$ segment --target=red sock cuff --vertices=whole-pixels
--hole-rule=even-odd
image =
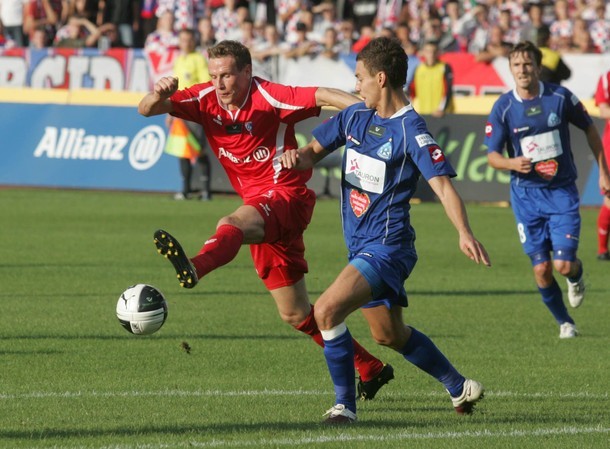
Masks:
[[[243,241],[243,231],[235,226],[229,225],[222,225],[217,229],[216,233],[207,240],[201,249],[198,255],[191,259],[199,278],[204,276],[213,270],[233,260],[238,253]]]

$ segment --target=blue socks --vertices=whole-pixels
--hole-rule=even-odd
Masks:
[[[328,331],[321,331],[324,341],[324,353],[329,371],[334,385],[336,400],[336,404],[343,404],[351,411],[356,413],[356,394],[355,379],[354,352],[351,334],[344,323]]]
[[[408,361],[438,380],[444,385],[452,397],[458,397],[462,392],[465,379],[453,366],[443,354],[427,336],[412,327],[412,334],[407,343],[400,352],[404,357]]]
[[[561,290],[554,277],[553,282],[549,287],[544,288],[538,287],[539,292],[542,296],[542,300],[554,317],[556,321],[560,324],[567,322],[574,324],[573,320],[569,315],[566,307],[564,303]],[[574,282],[578,281],[582,275],[582,268],[581,266],[580,275]]]

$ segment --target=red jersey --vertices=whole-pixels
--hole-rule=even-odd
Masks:
[[[603,103],[610,104],[610,71],[603,74],[599,79],[595,95],[595,104],[598,106]],[[606,122],[602,139],[605,151],[606,159],[610,154],[610,120],[606,120]]]
[[[281,187],[291,187],[304,186],[311,176],[312,171],[283,170],[278,158],[285,150],[299,148],[295,136],[294,124],[304,119],[319,115],[321,109],[317,107],[315,97],[316,87],[292,87],[270,82],[253,76],[248,95],[241,108],[231,112],[219,101],[212,82],[197,84],[186,89],[177,91],[170,99],[174,110],[172,115],[201,124],[212,149],[224,168],[234,189],[242,198],[247,199]]]

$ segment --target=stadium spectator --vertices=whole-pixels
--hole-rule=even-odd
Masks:
[[[196,193],[199,199],[206,201],[212,199],[211,180],[211,165],[206,148],[206,141],[203,127],[198,123],[192,121],[175,118],[168,114],[167,126],[170,130],[165,151],[179,158],[179,166],[182,179],[182,191],[175,194],[174,199],[179,200],[185,200],[192,197],[192,193]],[[189,29],[182,29],[178,34],[180,52],[174,61],[174,75],[178,80],[178,87],[184,89],[194,85],[209,81],[208,65],[205,58],[196,48],[196,39],[194,31]],[[193,163],[197,165],[200,177],[201,192],[193,189],[193,176],[195,172]]]
[[[341,50],[341,46],[338,41],[336,28],[329,27],[324,34],[324,39],[319,49],[319,55],[332,60],[338,60]]]
[[[555,20],[552,21],[550,25],[551,38],[550,43],[550,47],[556,50],[566,47],[565,42],[569,42],[573,34],[574,23],[569,14],[569,5],[567,0],[557,0],[554,6],[555,16]]]
[[[309,270],[304,255],[303,233],[311,218],[316,194],[305,185],[312,172],[282,172],[276,159],[282,151],[297,148],[294,124],[304,119],[319,115],[321,106],[345,107],[356,102],[356,97],[336,89],[283,86],[252,76],[251,55],[246,47],[234,41],[223,41],[210,49],[208,63],[211,82],[193,86],[186,90],[179,90],[174,77],[161,78],[139,104],[139,112],[146,116],[170,113],[176,117],[201,123],[212,149],[224,168],[234,189],[245,202],[233,212],[220,219],[215,234],[207,240],[198,255],[189,259],[175,238],[161,229],[154,234],[159,253],[166,255],[175,268],[182,286],[192,288],[207,274],[234,259],[242,245],[249,245],[257,273],[275,300],[281,318],[322,346],[323,342],[316,324],[306,288],[304,274]],[[360,374],[359,390],[363,399],[372,399],[379,388],[393,378],[393,370],[358,345],[353,360]]]
[[[465,13],[456,24],[456,30],[459,36],[468,42],[467,50],[471,53],[476,54],[484,49],[488,39],[488,34],[491,24],[489,18],[489,8],[484,4],[478,4],[469,11]]]
[[[374,28],[371,26],[363,26],[360,30],[358,39],[354,43],[352,47],[352,53],[358,53],[374,38],[375,34]]]
[[[61,0],[32,0],[26,5],[23,23],[24,33],[28,35],[28,40],[38,27],[44,27],[46,34],[46,38],[47,42],[52,42],[55,36],[58,26],[63,23],[62,19],[67,13],[67,8],[63,8],[65,3]]]
[[[140,30],[141,34],[139,37],[139,41],[144,42],[151,33],[155,31],[157,23],[157,18],[156,11],[158,7],[158,0],[141,0],[141,5],[139,14],[141,23]]]
[[[296,38],[296,29],[297,23],[301,21],[301,12],[309,7],[308,2],[304,0],[279,0],[277,3],[277,23],[278,29],[284,40],[292,44]]]
[[[504,34],[502,28],[498,25],[492,25],[490,29],[488,41],[483,49],[479,53],[475,54],[475,60],[478,62],[490,63],[497,57],[506,57],[511,49],[511,45],[504,41]]]
[[[521,40],[524,41],[537,42],[537,31],[544,24],[543,19],[543,5],[539,2],[529,2],[526,9],[527,15],[525,20],[521,28]]]
[[[465,37],[460,35],[458,26],[459,20],[461,16],[460,3],[458,0],[448,0],[445,5],[445,13],[442,17],[442,26],[443,32],[451,35],[457,42],[459,51],[466,51],[468,43]]]
[[[458,41],[456,39],[450,32],[444,32],[441,19],[437,16],[433,15],[428,20],[424,22],[423,29],[423,38],[421,45],[426,42],[435,41],[437,44],[440,53],[451,52],[455,52],[460,50]]]
[[[606,19],[605,13],[606,11],[606,5],[604,0],[597,0],[595,3],[595,11],[596,15],[595,20],[592,21],[589,26],[589,33],[596,51],[600,53],[607,53],[610,49],[610,20]]]
[[[169,50],[178,49],[178,36],[174,29],[174,14],[170,11],[166,11],[158,15],[157,28],[154,32],[147,36],[144,46],[145,51],[150,52],[163,53]]]
[[[568,47],[565,51],[571,53],[583,54],[596,53],[597,51],[593,43],[592,38],[589,32],[587,23],[584,19],[578,18],[574,20],[573,34],[572,39]]]
[[[348,54],[352,52],[352,47],[360,35],[358,33],[355,29],[353,19],[345,18],[340,22],[338,39],[340,43],[341,47],[341,54]]]
[[[158,0],[158,7],[156,11],[157,18],[159,18],[166,12],[171,12],[174,18],[173,22],[174,30],[177,32],[182,29],[196,29],[198,21],[205,15],[205,3],[201,0]]]
[[[555,84],[560,84],[571,77],[571,70],[565,63],[562,58],[560,53],[550,48],[551,34],[549,27],[544,24],[537,32],[538,41],[537,43],[538,47],[542,53],[541,69],[540,74],[540,80],[543,81]]]
[[[453,72],[451,66],[439,59],[440,52],[436,41],[425,42],[421,50],[422,61],[415,70],[413,81],[411,85],[410,94],[411,99],[415,100],[416,109],[420,114],[427,115],[431,115],[435,117],[442,117],[447,113],[451,113],[454,109],[452,88],[453,84]]]
[[[455,172],[430,134],[424,121],[412,108],[402,89],[407,69],[406,60],[398,41],[385,38],[375,38],[358,54],[356,68],[356,91],[366,100],[347,108],[313,130],[314,140],[305,147],[285,152],[281,157],[282,165],[288,169],[310,170],[315,163],[345,145],[343,164],[347,166],[342,175],[342,221],[349,262],[315,304],[315,318],[324,340],[324,353],[335,390],[335,404],[327,413],[327,422],[341,424],[356,422],[356,397],[354,385],[353,349],[352,338],[344,320],[359,307],[368,323],[374,341],[396,351],[407,360],[442,383],[449,394],[457,413],[469,413],[483,395],[484,389],[482,385],[461,375],[427,336],[403,322],[403,308],[407,306],[407,296],[404,286],[416,263],[415,235],[409,219],[409,202],[415,192],[420,174],[424,177],[437,195],[459,235],[459,247],[473,262],[491,265],[483,245],[476,240],[470,228],[464,204],[450,181]]]
[[[511,175],[511,203],[516,218],[518,234],[524,250],[531,260],[535,281],[544,303],[560,326],[560,338],[575,338],[579,333],[564,303],[562,292],[553,274],[553,268],[567,280],[569,304],[573,307],[580,307],[585,295],[582,261],[577,256],[580,232],[579,196],[575,182],[576,172],[570,141],[569,126],[571,122],[584,132],[592,152],[600,167],[599,187],[605,193],[610,195],[610,179],[605,164],[602,144],[596,128],[584,107],[570,91],[563,87],[543,82],[539,78],[542,54],[534,44],[527,41],[514,46],[508,58],[510,70],[515,81],[515,89],[499,97],[493,107],[486,126],[484,143],[487,147],[489,166],[499,170],[509,170]],[[502,154],[506,147],[508,156]]]
[[[279,56],[285,52],[290,46],[281,40],[279,33],[275,24],[267,24],[264,29],[263,39],[255,45],[251,52],[253,60],[253,68],[255,74],[273,81],[279,77]]]
[[[237,40],[244,44],[247,47],[251,49],[255,47],[259,43],[261,39],[256,33],[254,26],[254,22],[248,17],[240,22],[239,28],[240,34]]]
[[[510,9],[506,8],[500,10],[497,24],[502,31],[502,41],[512,46],[518,43],[520,39],[520,32],[519,28],[515,27],[513,23]]]
[[[378,0],[377,11],[374,21],[374,27],[376,32],[379,33],[382,29],[387,28],[393,30],[399,22],[408,19],[408,11],[406,5],[403,7],[403,0]]]
[[[236,4],[236,0],[224,0],[224,6],[220,8],[215,9],[211,16],[212,25],[215,31],[216,40],[221,41],[227,39],[239,40],[240,34],[239,26],[240,22],[238,11]]]
[[[139,35],[140,21],[140,5],[139,0],[100,0],[100,8],[99,12],[102,17],[102,22],[100,26],[104,24],[113,24],[118,35],[117,39],[109,39],[116,42],[115,47],[120,47],[122,46],[132,48],[136,42],[135,37]],[[103,28],[112,34],[111,27],[108,26]]]
[[[56,34],[55,39],[54,46],[61,48],[76,48],[93,47],[97,45],[97,42],[101,35],[100,29],[87,19],[87,18],[76,15],[68,18],[68,23],[59,29]]]
[[[287,58],[293,58],[297,59],[301,57],[308,56],[313,57],[319,53],[320,47],[317,42],[309,39],[307,27],[303,22],[298,22],[296,28],[296,40],[290,43],[290,47],[282,55]]]
[[[204,55],[207,59],[207,49],[215,45],[217,42],[214,29],[212,25],[210,17],[202,17],[198,22],[198,35],[199,37],[198,48]]]
[[[599,107],[600,117],[605,120],[605,125],[603,135],[603,144],[606,163],[610,168],[610,72],[609,70],[600,76],[595,95],[595,104]],[[605,195],[603,199],[603,203],[599,211],[597,223],[597,237],[598,243],[597,258],[601,261],[610,261],[610,256],[608,244],[610,229],[610,196]]]
[[[312,8],[313,20],[312,32],[315,36],[319,36],[319,41],[322,42],[328,28],[333,28],[338,34],[340,27],[340,23],[337,19],[336,6],[333,1],[328,0],[324,0]]]
[[[38,26],[33,32],[30,37],[29,42],[29,48],[36,49],[38,50],[47,48],[51,44],[48,40],[47,34],[44,26]]]
[[[27,0],[0,0],[0,23],[4,31],[4,38],[12,41],[14,46],[19,47],[27,47],[27,37],[24,32],[23,28],[25,9],[27,5]]]
[[[348,3],[349,11],[348,15],[353,21],[355,30],[361,31],[364,27],[373,27],[375,18],[377,13],[377,0],[352,0]]]

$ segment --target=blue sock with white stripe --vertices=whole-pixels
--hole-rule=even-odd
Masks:
[[[324,353],[329,371],[333,382],[336,398],[336,404],[343,404],[351,411],[356,413],[356,398],[355,379],[354,356],[352,337],[349,331],[344,323],[343,323],[327,331],[321,331],[324,341]]]
[[[562,292],[554,277],[552,284],[548,287],[544,288],[538,287],[539,292],[542,296],[542,300],[554,317],[558,324],[562,324],[566,322],[574,324],[574,320],[569,315],[562,296]]]
[[[412,333],[407,343],[400,352],[408,361],[435,378],[443,384],[452,397],[458,397],[462,392],[465,379],[453,366],[444,355],[426,335],[411,327]]]

